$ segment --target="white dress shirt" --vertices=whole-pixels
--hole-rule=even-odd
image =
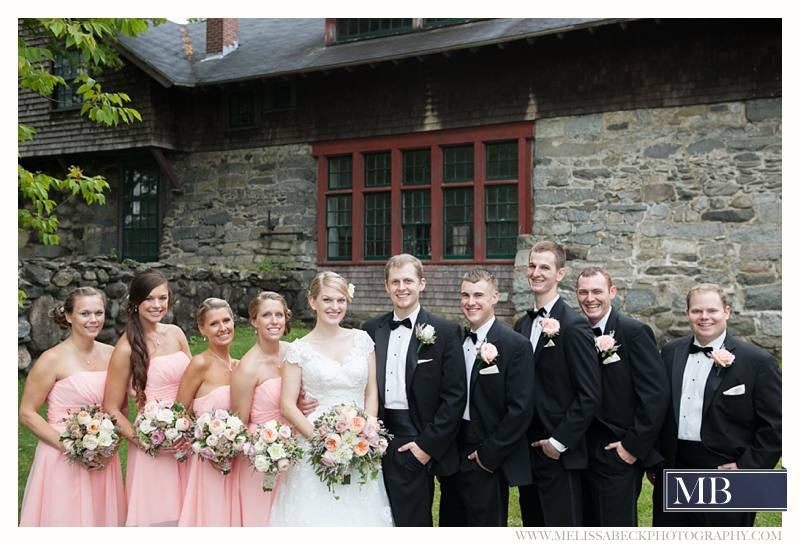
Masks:
[[[467,381],[467,403],[463,415],[463,419],[470,420],[470,396],[471,374],[476,360],[478,347],[485,342],[486,336],[489,330],[496,320],[493,315],[486,323],[479,327],[477,331],[473,332],[477,334],[477,345],[473,343],[471,338],[465,339],[462,346],[465,360]]]
[[[688,356],[683,375],[679,413],[678,432],[678,440],[701,441],[701,433],[705,385],[713,364],[713,360],[702,352],[697,352]],[[706,346],[710,346],[717,350],[722,346],[726,333],[725,332]],[[695,338],[692,343],[700,345]]]
[[[537,316],[533,321],[531,330],[530,341],[532,345],[534,352],[534,354],[542,331],[541,324],[543,317]],[[548,303],[544,305],[547,315],[549,315],[553,307],[556,302],[561,297],[557,295],[553,300]]]
[[[385,376],[385,389],[384,394],[385,408],[408,410],[408,404],[406,390],[406,359],[411,338],[421,306],[419,306],[408,316],[413,328],[401,326],[391,331],[387,349]],[[393,319],[398,320],[397,315],[393,313]]]

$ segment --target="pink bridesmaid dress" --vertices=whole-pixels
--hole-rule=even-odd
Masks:
[[[128,452],[126,480],[128,503],[126,526],[176,526],[181,513],[188,475],[187,462],[180,463],[170,452],[154,457],[139,449],[129,448]],[[150,360],[145,391],[147,401],[175,401],[181,377],[189,362],[187,355],[181,351],[170,355],[155,357]],[[131,386],[128,393],[134,397],[134,392]]]
[[[125,521],[126,502],[119,457],[116,453],[104,470],[90,472],[79,464],[71,465],[60,451],[40,441],[36,447],[35,456],[27,482],[21,512],[20,526],[122,526]],[[106,375],[106,371],[96,372],[79,372],[56,382],[46,398],[48,423],[60,432],[65,429],[66,423],[58,421],[68,416],[68,410],[74,414],[87,405],[102,406]]]
[[[238,513],[234,511],[234,516],[240,516],[241,526],[268,526],[272,504],[274,499],[275,491],[280,484],[280,474],[277,479],[275,489],[270,492],[264,492],[262,486],[263,474],[254,470],[246,459],[239,457],[235,462],[231,476],[236,478],[238,485]],[[252,434],[258,425],[273,420],[289,423],[280,415],[280,392],[281,378],[267,379],[256,387],[252,403],[248,431]]]
[[[236,482],[231,473],[224,476],[207,461],[201,460],[196,455],[192,455],[189,461],[189,474],[184,503],[178,526],[205,526],[222,527],[239,526],[238,519],[234,521],[234,490]],[[230,409],[230,386],[222,386],[202,397],[193,399],[193,410],[196,416],[212,409]]]

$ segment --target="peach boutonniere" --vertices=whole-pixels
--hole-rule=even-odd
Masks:
[[[614,337],[614,331],[612,331],[608,334],[602,335],[595,338],[595,345],[600,355],[602,363],[605,364],[612,363],[621,360],[616,352],[619,347]]]
[[[487,366],[493,364],[498,354],[497,348],[491,343],[483,342],[480,347],[477,354],[477,358],[484,362]]]
[[[724,345],[719,349],[711,352],[710,356],[714,363],[717,368],[717,376],[719,376],[721,372],[732,364],[735,359],[734,355],[725,349]]]
[[[545,315],[542,319],[540,324],[542,329],[542,335],[550,340],[544,347],[550,347],[555,346],[553,339],[559,334],[560,330],[560,324],[558,320]]]

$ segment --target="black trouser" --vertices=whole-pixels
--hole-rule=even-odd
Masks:
[[[523,526],[577,527],[583,525],[581,486],[580,470],[565,469],[560,459],[555,460],[548,457],[541,448],[535,448],[533,452],[534,459],[532,472],[533,484],[519,487],[519,500]]]
[[[588,468],[582,472],[583,517],[585,526],[616,527],[638,527],[637,508],[638,498],[641,492],[644,467],[637,463],[629,464],[620,458],[615,449],[605,450],[605,445],[617,440],[612,437],[598,437],[588,439]]]

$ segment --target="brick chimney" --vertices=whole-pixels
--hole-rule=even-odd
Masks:
[[[238,46],[238,18],[208,18],[206,21],[206,57],[217,56],[224,56],[236,49]]]

